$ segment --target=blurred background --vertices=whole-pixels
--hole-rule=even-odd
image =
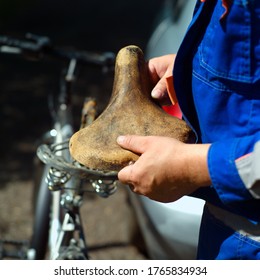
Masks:
[[[1,0],[0,7],[0,26],[1,33],[16,34],[22,34],[26,32],[38,33],[42,35],[51,36],[56,43],[61,44],[72,44],[81,48],[90,50],[115,51],[123,45],[134,43],[144,47],[151,32],[151,26],[162,2],[158,0],[145,0],[139,1],[135,0],[119,1],[114,0],[110,1],[80,0],[58,0],[54,1],[48,0],[26,0],[22,1],[16,0]]]
[[[38,140],[44,132],[48,130],[50,123],[46,94],[58,88],[59,66],[50,62],[44,63],[29,61],[17,57],[0,54],[0,126],[1,130],[0,151],[0,239],[25,240],[30,238],[32,221],[32,202],[35,153],[38,144]],[[144,50],[151,33],[156,16],[163,1],[158,0],[129,0],[123,1],[73,0],[0,0],[0,35],[7,35],[22,38],[28,32],[43,36],[48,36],[55,46],[66,46],[89,51],[111,51],[117,53],[120,48],[130,44],[136,44]],[[142,259],[147,257],[141,246],[142,241],[135,223],[135,218],[130,205],[126,190],[122,188],[118,192],[108,199],[93,197],[88,197],[83,210],[85,214],[84,222],[87,228],[87,241],[93,248],[93,258],[106,259]],[[100,111],[104,108],[111,93],[113,76],[104,77],[93,69],[88,69],[80,75],[79,88],[79,97],[75,100],[76,106],[75,116],[79,118],[82,101],[88,92],[94,93],[99,99]]]

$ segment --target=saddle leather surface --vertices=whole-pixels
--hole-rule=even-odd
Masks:
[[[172,116],[167,113],[158,105],[150,97],[152,86],[149,78],[147,65],[142,50],[136,46],[127,46],[119,51],[116,59],[114,81],[112,93],[110,100],[106,108],[94,122],[88,126],[81,129],[72,136],[70,140],[70,152],[72,157],[81,164],[91,169],[95,169],[107,171],[118,171],[129,163],[137,160],[139,155],[133,153],[122,148],[117,144],[116,140],[119,135],[125,135],[129,134],[140,135],[155,135],[172,137],[186,143],[195,143],[195,138],[194,134],[188,125],[182,120]]]

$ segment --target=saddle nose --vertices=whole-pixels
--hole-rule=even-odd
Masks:
[[[95,169],[107,171],[118,171],[129,163],[137,160],[139,155],[133,153],[122,148],[117,144],[116,140],[119,135],[124,135],[131,134],[147,136],[152,135],[172,137],[186,143],[195,143],[195,135],[188,125],[182,120],[168,114],[158,105],[153,101],[150,94],[152,86],[149,76],[147,64],[144,59],[143,51],[138,46],[127,46],[119,51],[116,58],[114,81],[112,93],[110,99],[106,108],[94,122],[88,126],[81,129],[72,136],[70,140],[70,152],[72,157],[81,164],[91,169]]]

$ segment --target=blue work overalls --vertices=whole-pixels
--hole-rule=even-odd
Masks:
[[[206,203],[202,220],[198,250],[198,259],[260,259],[260,189],[259,184],[249,184],[252,168],[251,160],[254,149],[260,138],[260,0],[238,0],[230,1],[226,15],[222,0],[197,1],[193,18],[178,52],[175,62],[174,71],[174,85],[180,106],[185,119],[197,133],[198,142],[205,143],[212,143],[208,156],[208,164],[212,185],[208,188],[201,188],[192,195],[205,199]]]

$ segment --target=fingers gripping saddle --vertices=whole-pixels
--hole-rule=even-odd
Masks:
[[[74,134],[70,140],[70,153],[74,159],[83,165],[91,169],[95,169],[107,171],[117,171],[131,162],[136,161],[140,156],[122,148],[117,144],[116,140],[119,135],[133,134],[138,135],[153,135],[173,137],[183,142],[190,143],[194,143],[195,139],[192,131],[184,121],[170,115],[161,109],[158,105],[154,103],[150,95],[152,87],[149,80],[148,69],[141,49],[135,46],[127,46],[119,51],[116,60],[114,81],[112,94],[108,105],[101,115],[90,125],[80,130]]]

